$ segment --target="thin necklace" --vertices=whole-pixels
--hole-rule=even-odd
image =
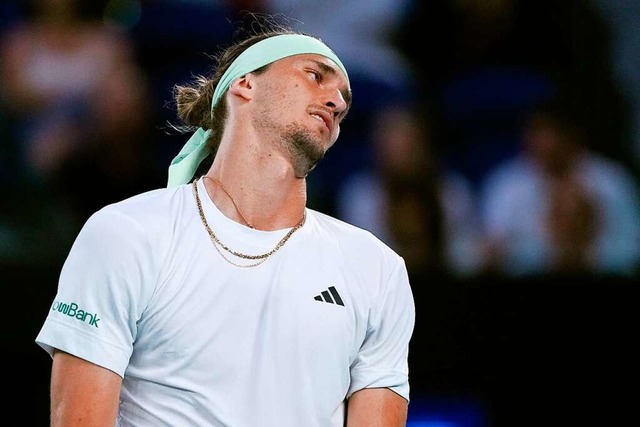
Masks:
[[[232,250],[222,243],[210,227],[206,219],[200,198],[197,186],[198,180],[194,180],[192,185],[200,217],[216,249],[223,259],[224,259],[231,264],[238,267],[254,267],[259,265],[266,261],[271,256],[276,253],[305,222],[306,218],[306,211],[303,212],[303,216],[300,222],[290,230],[287,233],[276,245],[272,250],[266,253],[258,255],[250,255],[237,252]],[[220,249],[222,249],[227,252],[236,257],[248,260],[258,260],[257,262],[249,264],[238,264],[227,257]]]
[[[220,187],[226,194],[232,202],[236,210],[240,216],[247,226],[253,229],[255,229],[255,228],[246,218],[239,207],[235,200],[221,182],[217,179],[216,178],[205,175],[204,174],[203,178],[207,178],[211,180],[220,186]]]

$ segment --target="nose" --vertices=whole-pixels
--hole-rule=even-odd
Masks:
[[[328,97],[325,103],[326,106],[331,109],[334,118],[339,116],[343,112],[347,110],[348,104],[344,97],[342,93],[339,89],[331,89],[329,93]]]

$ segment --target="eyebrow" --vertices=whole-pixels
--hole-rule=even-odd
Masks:
[[[329,65],[323,62],[311,59],[309,60],[317,65],[321,70],[323,72],[335,76],[339,75],[336,68]],[[344,100],[346,101],[348,105],[351,105],[352,99],[352,95],[351,91],[347,89],[348,90],[340,90]]]

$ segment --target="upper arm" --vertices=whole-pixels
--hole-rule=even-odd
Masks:
[[[62,351],[54,351],[51,379],[51,427],[89,426],[96,427],[105,426],[114,427],[116,419],[122,378],[112,371]]]
[[[408,402],[398,394],[386,388],[372,388],[368,389],[363,389],[354,393],[349,399],[347,405],[347,427],[402,427],[406,426],[408,411]]]

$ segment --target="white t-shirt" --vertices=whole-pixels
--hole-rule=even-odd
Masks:
[[[191,184],[173,188],[153,190],[105,207],[91,217],[80,232],[61,271],[58,292],[36,342],[50,353],[55,347],[112,370],[123,377],[117,426],[276,426],[280,427],[343,426],[345,398],[366,387],[387,387],[409,400],[408,345],[414,327],[415,307],[403,259],[368,232],[307,208],[305,223],[279,251],[258,267],[242,268],[227,263],[216,250],[199,216]],[[288,230],[267,232],[250,229],[225,217],[209,199],[200,179],[197,184],[207,220],[220,241],[235,251],[257,255],[271,250]]]

